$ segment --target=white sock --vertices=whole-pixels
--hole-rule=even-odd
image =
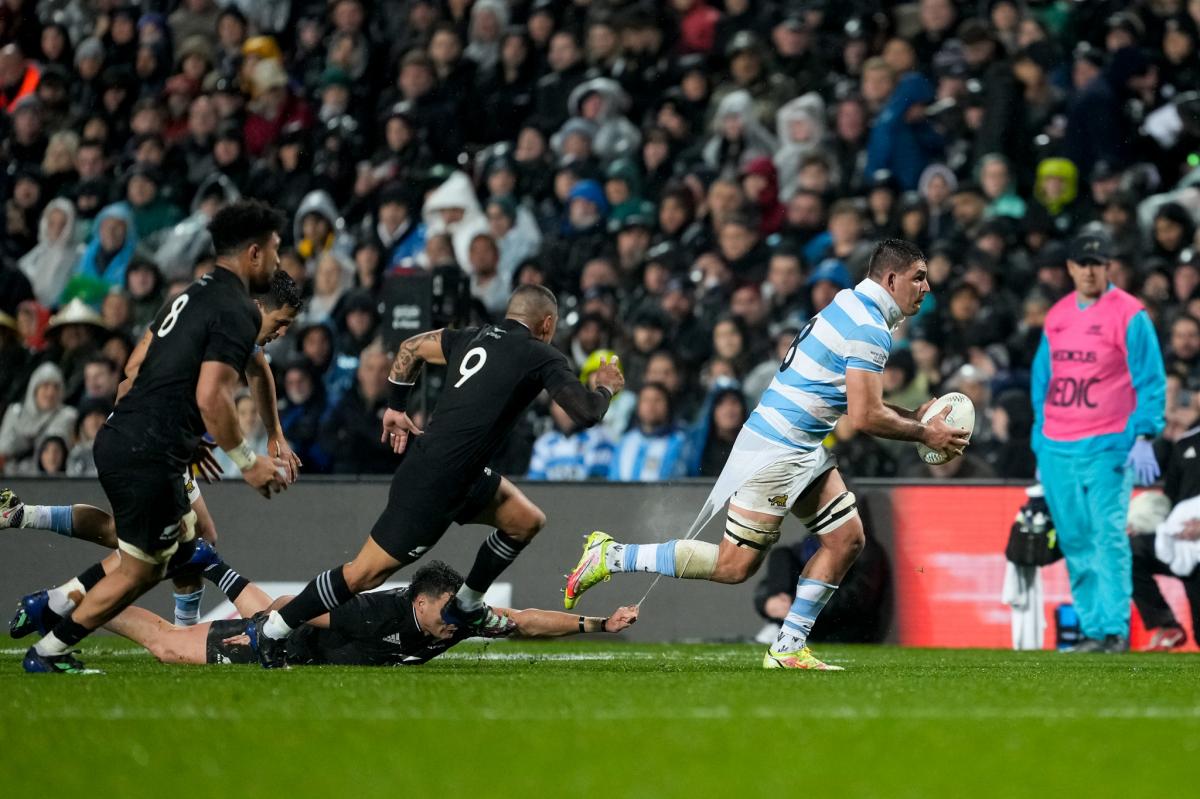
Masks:
[[[35,644],[34,648],[37,653],[43,656],[52,656],[61,655],[69,651],[70,647],[61,642],[52,631],[42,638]]]
[[[464,583],[460,588],[456,595],[462,606],[467,610],[473,610],[483,605],[483,593],[470,588]]]
[[[45,529],[50,529],[51,525],[51,506],[26,504],[23,510],[23,514],[20,526],[22,528]]]
[[[615,543],[609,546],[605,554],[605,564],[610,572],[618,572],[623,571],[624,552],[626,547],[626,544]]]
[[[273,639],[279,640],[287,637],[293,630],[282,618],[278,611],[272,610],[269,615],[263,627],[264,634]]]
[[[77,593],[81,596],[87,592],[78,578],[73,578],[63,585],[48,590],[49,608],[60,616],[66,616],[74,610],[77,604],[71,597],[71,593]]]

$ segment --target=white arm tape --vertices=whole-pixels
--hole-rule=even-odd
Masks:
[[[253,467],[257,459],[257,455],[251,448],[247,441],[244,438],[237,446],[231,449],[222,449],[233,463],[243,472],[248,470]]]

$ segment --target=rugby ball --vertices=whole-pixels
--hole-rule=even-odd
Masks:
[[[973,404],[967,396],[959,392],[951,392],[937,398],[927,410],[921,421],[926,423],[943,412],[948,406],[951,410],[945,421],[952,426],[968,430],[968,438],[973,434],[976,416]],[[950,456],[933,450],[923,444],[917,444],[918,453],[922,460],[928,464],[935,465],[943,464],[951,460]]]

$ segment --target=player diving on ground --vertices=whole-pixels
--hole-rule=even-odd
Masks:
[[[847,414],[859,431],[884,438],[922,443],[934,450],[955,457],[965,449],[969,432],[946,424],[948,409],[925,424],[920,421],[933,399],[915,412],[884,403],[881,376],[892,346],[892,332],[905,316],[916,315],[929,288],[925,258],[917,247],[903,240],[887,239],[877,245],[870,259],[867,277],[852,289],[840,290],[832,303],[807,322],[786,354],[777,374],[742,430],[708,500],[691,531],[693,536],[729,502],[725,534],[719,545],[687,538],[649,545],[622,544],[599,530],[588,536],[581,560],[567,577],[564,606],[571,610],[585,591],[617,573],[643,572],[723,583],[741,583],[757,571],[771,547],[778,541],[783,518],[791,511],[821,543],[799,578],[795,599],[775,642],[764,657],[764,668],[841,670],[816,658],[805,643],[814,622],[863,547],[864,533],[853,493],[848,490],[829,451],[821,445],[839,417]]]
[[[290,665],[347,665],[378,666],[421,665],[475,634],[455,614],[454,595],[464,578],[443,562],[433,561],[417,570],[408,587],[359,594],[351,601],[296,628],[285,642]],[[237,609],[242,618],[209,622],[187,627],[175,625],[143,608],[130,605],[104,627],[144,647],[160,661],[169,664],[258,664],[258,658],[249,629],[253,615],[285,603],[290,597],[273,598],[222,561],[215,551],[201,543],[193,563],[203,567],[204,576],[218,586]],[[504,637],[553,637],[587,633],[619,633],[637,621],[637,608],[619,608],[609,617],[589,617],[539,609],[515,610],[493,606],[492,611],[512,621],[503,630]]]

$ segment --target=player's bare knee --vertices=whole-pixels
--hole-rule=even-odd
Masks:
[[[853,561],[857,559],[865,545],[865,533],[860,519],[854,518],[835,531],[825,535],[821,539],[822,546],[832,551],[844,561]]]
[[[546,521],[545,513],[532,504],[521,516],[518,524],[514,525],[515,529],[504,531],[517,540],[524,542],[530,541],[545,527]]]

